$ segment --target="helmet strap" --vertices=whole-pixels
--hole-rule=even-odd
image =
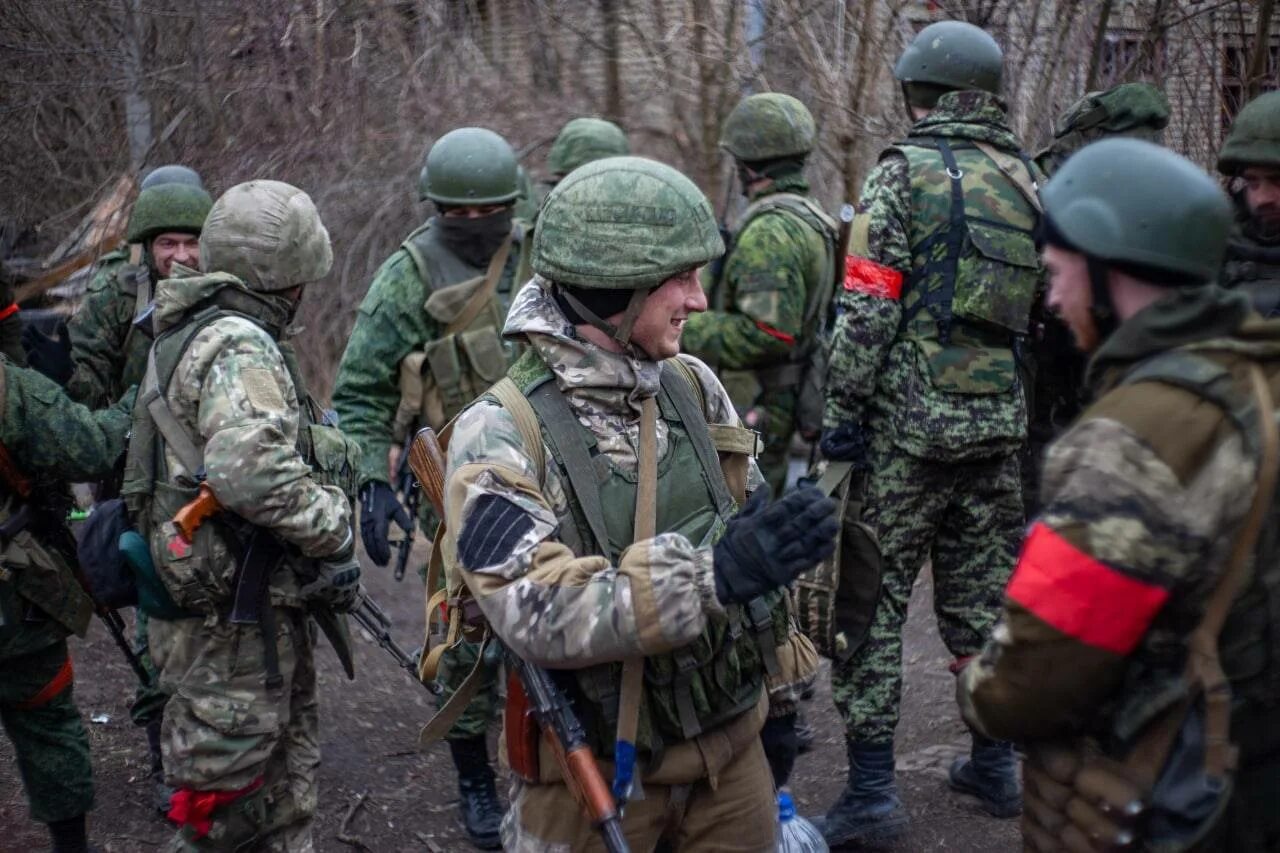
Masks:
[[[1119,326],[1109,287],[1109,265],[1103,260],[1092,255],[1086,255],[1087,270],[1090,283],[1092,302],[1090,313],[1096,328],[1099,340],[1105,340]]]
[[[558,293],[587,323],[603,332],[624,347],[630,346],[630,338],[635,323],[642,309],[644,301],[653,288],[641,288],[634,290],[617,326],[600,317],[564,287],[557,287]]]

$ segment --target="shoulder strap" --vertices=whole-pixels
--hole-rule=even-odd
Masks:
[[[974,140],[973,145],[993,162],[999,170],[1020,192],[1037,213],[1043,213],[1043,207],[1039,197],[1039,188],[1025,154],[1012,155],[995,147],[987,142]]]
[[[487,268],[483,284],[473,295],[456,318],[448,325],[444,332],[445,337],[454,336],[467,329],[479,314],[492,300],[504,270],[513,242],[513,234],[509,234],[501,246],[491,259]]]
[[[838,230],[835,220],[812,199],[799,193],[779,192],[767,195],[752,202],[744,211],[740,219],[739,230],[743,229],[753,219],[762,213],[774,210],[784,210],[799,217],[816,230],[829,232],[833,237]]]
[[[529,401],[510,377],[503,377],[488,390],[512,417],[522,437],[526,449],[534,463],[540,481],[545,478],[546,463],[544,446],[537,416]]]
[[[419,277],[425,281],[427,276],[427,267],[426,260],[417,241],[430,227],[429,221],[413,231],[402,241],[400,248],[406,251],[418,272]]]
[[[1140,363],[1121,380],[1122,386],[1147,381],[1161,382],[1187,391],[1215,405],[1225,413],[1244,438],[1246,445],[1253,454],[1259,452],[1259,434],[1252,429],[1256,417],[1254,400],[1241,394],[1235,389],[1231,373],[1224,365],[1197,353],[1184,350],[1173,350],[1156,355]]]
[[[730,493],[708,425],[705,409],[705,400],[701,387],[691,369],[676,358],[663,361],[661,376],[661,388],[673,405],[689,437],[719,512],[726,517],[733,514],[736,505]],[[667,367],[674,364],[674,368]]]

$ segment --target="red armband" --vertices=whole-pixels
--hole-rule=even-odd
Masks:
[[[770,326],[760,321],[756,321],[757,327],[766,334],[791,346],[795,345],[795,337]]]
[[[178,788],[170,798],[170,808],[167,814],[169,820],[181,826],[190,826],[197,839],[206,836],[212,828],[212,814],[215,809],[248,795],[262,787],[265,778],[259,777],[247,786],[237,790],[229,790],[200,791],[187,788]]]
[[[0,320],[4,320],[13,315],[18,313],[20,309],[18,304],[15,302],[0,310]]]
[[[844,289],[877,298],[896,300],[900,299],[904,277],[899,271],[859,256],[847,255],[845,259],[845,273],[843,285]]]

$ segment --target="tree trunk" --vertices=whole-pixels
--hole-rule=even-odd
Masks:
[[[605,52],[605,98],[604,113],[606,118],[620,125],[625,125],[625,111],[622,90],[620,61],[618,0],[601,0],[600,6],[603,20]]]
[[[1097,90],[1102,55],[1106,42],[1106,33],[1113,6],[1115,0],[1102,0],[1101,6],[1094,34],[1093,47],[1086,79],[1085,92]]]
[[[142,35],[144,23],[141,16],[141,0],[128,0],[125,10],[126,15],[125,30],[126,35],[123,56],[125,85],[125,123],[130,155],[130,165],[135,171],[141,168],[152,145],[152,122],[151,105],[144,92],[145,79],[142,58]]]
[[[1257,19],[1254,49],[1249,62],[1246,81],[1246,99],[1251,100],[1261,94],[1262,85],[1266,78],[1270,43],[1271,18],[1274,12],[1275,0],[1258,0]]]

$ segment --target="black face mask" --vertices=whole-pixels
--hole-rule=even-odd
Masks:
[[[453,252],[468,264],[478,267],[485,267],[512,231],[513,207],[507,207],[495,213],[478,218],[438,216],[435,225],[440,228],[441,240]]]

